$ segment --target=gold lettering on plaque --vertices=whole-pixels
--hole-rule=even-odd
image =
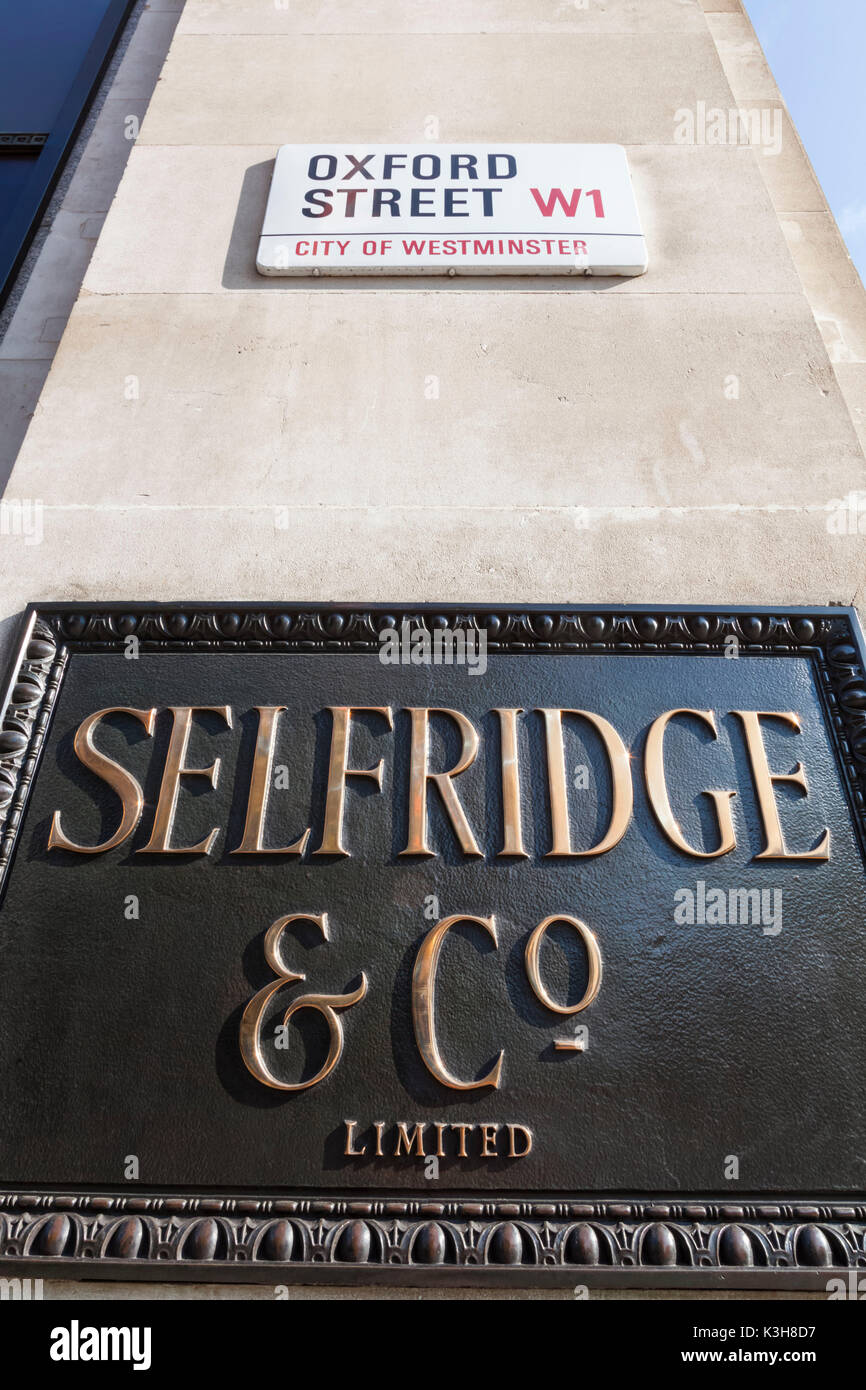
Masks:
[[[346,1140],[344,1148],[344,1156],[360,1157],[366,1155],[366,1144],[359,1149],[354,1148],[354,1133],[357,1128],[358,1122],[354,1120],[345,1120],[346,1134]]]
[[[509,1123],[507,1127],[509,1136],[509,1145],[508,1156],[512,1158],[517,1157],[525,1157],[531,1152],[533,1141],[533,1132],[524,1125]],[[526,1143],[524,1148],[518,1152],[515,1146],[515,1142],[518,1132],[524,1137]]]
[[[96,728],[103,718],[112,714],[129,714],[142,724],[148,736],[152,736],[156,714],[156,708],[146,710],[123,707],[110,707],[98,711],[85,718],[76,730],[73,741],[73,749],[81,764],[107,784],[120,799],[122,809],[120,822],[115,832],[106,840],[95,846],[83,846],[68,839],[62,830],[59,810],[55,810],[52,818],[47,847],[88,854],[105,852],[123,843],[134,831],[140,820],[144,804],[142,789],[135,777],[94,746],[93,737]]]
[[[602,854],[614,848],[623,837],[630,822],[633,805],[633,789],[629,754],[620,736],[612,725],[600,715],[584,710],[545,708],[540,711],[544,717],[552,832],[552,847],[545,857],[578,857]],[[599,733],[606,751],[612,777],[612,803],[610,821],[606,833],[596,846],[584,850],[574,850],[571,844],[565,769],[565,759],[562,718],[566,713],[586,719]]]
[[[493,1158],[497,1156],[496,1151],[496,1134],[500,1127],[498,1124],[483,1124],[480,1126],[482,1141],[481,1158]]]
[[[458,1157],[464,1158],[468,1156],[466,1145],[466,1137],[468,1132],[472,1131],[476,1127],[471,1123],[464,1123],[456,1122],[451,1125],[451,1129],[457,1133],[459,1137]]]
[[[788,774],[772,773],[769,767],[760,721],[769,718],[777,719],[787,724],[799,733],[801,729],[799,716],[791,712],[733,710],[733,714],[741,721],[744,730],[748,755],[763,825],[766,842],[765,848],[753,857],[757,859],[827,861],[830,857],[830,831],[826,827],[819,843],[810,852],[790,853],[786,848],[774,793],[774,784],[786,782],[799,787],[808,796],[808,786],[802,761]]]
[[[463,1091],[474,1090],[488,1085],[499,1088],[504,1055],[502,1051],[488,1074],[478,1081],[462,1082],[447,1070],[439,1049],[435,1025],[435,993],[436,975],[440,953],[447,933],[454,924],[462,922],[475,924],[485,929],[498,949],[498,940],[494,917],[477,917],[466,914],[457,914],[442,920],[433,927],[423,940],[414,966],[412,984],[412,1012],[414,1032],[423,1061],[432,1075],[449,1088]]]
[[[671,806],[665,776],[663,742],[668,723],[679,715],[691,715],[703,721],[711,730],[714,737],[718,737],[713,711],[680,708],[667,711],[654,720],[648,732],[645,750],[645,774],[650,805],[660,827],[674,846],[692,857],[704,859],[716,858],[736,848],[736,839],[730,802],[737,795],[734,790],[706,790],[702,794],[710,797],[714,803],[720,838],[719,847],[712,851],[697,850],[686,841]]]
[[[233,850],[232,854],[303,854],[311,832],[309,826],[295,843],[288,847],[264,847],[263,842],[264,828],[270,789],[273,758],[277,727],[280,714],[286,710],[285,706],[256,707],[258,722],[256,741],[243,834],[240,844]]]
[[[500,724],[501,756],[501,779],[503,810],[503,845],[498,857],[528,857],[523,841],[521,815],[517,720],[517,715],[523,712],[520,708],[497,708],[494,712],[498,715]]]
[[[423,1157],[425,1153],[423,1138],[423,1133],[426,1126],[423,1122],[416,1123],[411,1138],[408,1131],[408,1124],[404,1122],[397,1122],[397,1137],[395,1149],[395,1156],[399,1157],[404,1151],[406,1155],[411,1155],[413,1148],[416,1156]]]
[[[265,1085],[275,1089],[294,1092],[310,1088],[328,1076],[335,1068],[341,1057],[344,1043],[342,1021],[336,1011],[347,1009],[364,998],[367,990],[367,977],[362,971],[358,988],[353,992],[341,995],[306,994],[294,997],[283,1015],[282,1026],[287,1026],[290,1018],[301,1009],[310,1008],[321,1013],[328,1025],[330,1037],[327,1057],[319,1071],[308,1081],[288,1084],[274,1076],[267,1064],[261,1045],[261,1027],[266,1009],[273,996],[285,986],[305,979],[304,973],[290,971],[281,958],[280,943],[284,930],[294,921],[308,921],[318,928],[324,940],[330,940],[327,914],[295,913],[277,919],[266,931],[264,943],[264,956],[277,978],[257,992],[245,1007],[240,1023],[240,1049],[246,1066],[253,1076]]]
[[[387,1157],[417,1159],[432,1157],[447,1159],[467,1159],[470,1155],[467,1139],[471,1135],[472,1154],[483,1159],[507,1158],[520,1159],[528,1156],[533,1147],[533,1132],[524,1124],[491,1122],[475,1124],[470,1122],[404,1121],[388,1126]],[[344,1119],[344,1157],[362,1158],[368,1155],[368,1143],[359,1141],[358,1131],[367,1136],[370,1127],[353,1119]],[[386,1157],[383,1137],[387,1122],[378,1121],[373,1124],[376,1134],[375,1157]],[[509,1145],[505,1149],[505,1134]]]
[[[597,996],[602,982],[602,959],[597,939],[591,929],[577,918],[561,914],[554,914],[543,920],[532,932],[527,943],[525,955],[526,970],[532,989],[541,1003],[555,1013],[562,1015],[573,1015],[587,1008]],[[575,1005],[563,1005],[556,1002],[548,992],[541,978],[540,963],[540,948],[548,928],[556,922],[565,923],[578,932],[586,949],[588,965],[588,979],[585,992],[581,1000]],[[569,1050],[568,1043],[563,1047],[556,1041],[553,1046],[558,1050]]]
[[[332,718],[332,727],[323,834],[320,846],[313,853],[317,855],[349,856],[342,839],[342,828],[346,781],[348,776],[369,778],[376,783],[377,789],[381,791],[384,760],[380,760],[372,769],[355,769],[347,767],[352,714],[358,712],[377,713],[386,719],[389,729],[394,728],[391,707],[354,706],[350,707],[329,707]]]
[[[171,707],[173,725],[150,840],[136,853],[208,854],[220,830],[214,827],[205,838],[194,846],[171,846],[170,841],[175,818],[179,791],[182,777],[204,777],[216,789],[221,760],[218,756],[208,768],[189,768],[185,760],[194,713],[215,713],[232,729],[232,711],[229,705],[211,707],[199,706]]]
[[[435,785],[464,854],[481,857],[481,853],[451,780],[464,771],[474,762],[479,744],[477,731],[467,717],[459,711],[442,708],[410,707],[411,738],[408,829],[407,844],[400,855],[434,855],[428,844],[427,790],[429,782]],[[429,713],[442,714],[454,720],[463,736],[461,754],[455,766],[447,772],[431,773],[428,769],[429,745]]]

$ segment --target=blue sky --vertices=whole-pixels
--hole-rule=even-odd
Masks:
[[[801,138],[862,279],[866,282],[866,0],[744,0],[745,6]]]

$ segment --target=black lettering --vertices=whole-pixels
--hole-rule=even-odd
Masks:
[[[414,177],[427,180],[439,178],[441,169],[441,161],[438,156],[431,154],[422,154],[417,156],[413,159],[412,170]],[[424,161],[430,161],[431,172],[426,174],[423,171]]]
[[[365,194],[369,191],[363,188],[353,188],[352,190],[344,189],[338,190],[345,194],[346,199],[345,212],[345,216],[350,218],[355,216],[357,196]]]
[[[376,188],[373,191],[372,217],[379,217],[383,207],[388,207],[392,217],[400,215],[399,203],[400,199],[400,191]]]
[[[501,188],[481,188],[479,189],[472,189],[471,192],[482,195],[483,209],[483,216],[488,217],[493,216],[493,194],[503,191]]]
[[[347,154],[346,157],[351,167],[345,177],[347,181],[357,172],[362,174],[366,178],[372,180],[374,176],[365,167],[373,157],[372,153],[360,160],[351,155]]]
[[[320,210],[314,211],[308,207],[302,208],[302,215],[309,218],[321,218],[329,215],[334,211],[329,201],[333,195],[332,190],[309,190],[305,196],[305,201]]]
[[[471,179],[477,179],[477,157],[467,154],[452,154],[451,159],[451,179],[460,179],[461,171],[465,169],[468,177]]]
[[[509,179],[515,177],[517,173],[516,159],[512,155],[501,153],[488,154],[488,177],[495,178]],[[498,161],[506,161],[506,172],[501,171],[498,167]]]
[[[314,180],[328,180],[332,179],[336,176],[337,166],[337,161],[336,156],[321,154],[315,156],[310,160],[308,168],[308,176]],[[327,166],[326,172],[322,173],[318,172],[319,163],[324,160]]]

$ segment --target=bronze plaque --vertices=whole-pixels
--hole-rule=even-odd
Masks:
[[[866,1261],[866,1109],[864,812],[866,685],[860,629],[852,610],[527,609],[38,605],[28,616],[0,733],[0,1107],[0,1258],[7,1269],[74,1269],[111,1277],[407,1280],[819,1286]]]

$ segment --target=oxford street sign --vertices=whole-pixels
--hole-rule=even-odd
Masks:
[[[257,270],[266,276],[337,275],[577,274],[611,276],[641,275],[647,270],[648,259],[624,148],[613,144],[395,145],[283,145],[277,153],[257,256]]]
[[[864,1263],[866,908],[866,678],[860,630],[852,610],[247,606],[47,606],[28,612],[0,728],[0,1106],[0,1262],[17,1275],[63,1271],[104,1277],[675,1286],[821,1287]]]

